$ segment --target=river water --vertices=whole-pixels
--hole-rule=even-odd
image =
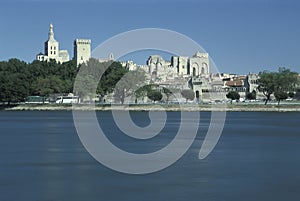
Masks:
[[[198,159],[199,150],[209,124],[210,112],[201,112],[200,127],[196,138],[190,149],[181,159],[171,166],[161,171],[145,175],[129,175],[113,171],[97,162],[84,148],[76,132],[73,121],[71,112],[65,111],[0,111],[0,201],[97,201],[134,201],[185,201],[202,200],[207,201],[240,200],[273,200],[300,200],[300,113],[244,112],[228,112],[223,133],[216,147],[208,157],[202,160]],[[160,137],[144,141],[139,140],[133,141],[121,133],[115,126],[110,112],[97,112],[100,124],[110,140],[120,147],[134,153],[146,153],[160,149],[168,144],[174,138],[180,117],[180,112],[169,112],[166,127]],[[137,125],[144,126],[150,123],[146,112],[132,112],[131,116]]]

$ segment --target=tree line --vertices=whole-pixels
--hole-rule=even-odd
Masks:
[[[57,63],[53,60],[49,62],[41,62],[36,60],[31,63],[27,63],[14,58],[7,61],[0,61],[0,102],[17,102],[24,101],[27,96],[32,95],[46,96],[52,93],[61,93],[68,92],[72,91],[73,82],[77,72],[77,68],[75,62],[73,61],[66,62],[61,64]]]
[[[53,94],[67,94],[72,92],[82,100],[90,98],[91,99],[98,95],[101,102],[105,102],[104,96],[112,93],[116,103],[124,103],[126,97],[133,95],[137,104],[137,98],[142,98],[147,97],[154,102],[162,100],[163,94],[167,97],[167,103],[172,93],[172,91],[164,87],[160,90],[158,85],[146,83],[146,78],[145,71],[140,69],[130,71],[122,66],[120,62],[115,62],[111,61],[103,62],[92,58],[87,62],[77,67],[74,60],[63,63],[58,63],[54,60],[50,60],[49,62],[35,61],[28,63],[14,58],[7,61],[0,62],[0,102],[5,102],[9,104],[12,102],[24,102],[28,96],[38,96],[47,97]]]
[[[95,72],[88,70],[95,70],[95,67],[102,67],[103,65],[97,59],[92,59],[86,64],[80,65],[78,68],[74,60],[62,63],[58,63],[54,60],[50,60],[49,62],[35,61],[28,63],[14,58],[7,61],[0,62],[0,102],[5,102],[9,104],[12,102],[23,102],[29,96],[41,96],[46,97],[52,94],[67,94],[73,92],[73,88],[76,76],[79,71],[86,70],[85,76],[77,77],[78,82],[82,81],[80,88],[77,95],[82,99],[86,96],[91,89],[91,79],[97,86],[97,92],[103,96],[108,93],[112,92],[115,85],[128,71],[127,69],[122,67],[121,63],[117,62],[110,62],[100,81],[94,79],[95,77]]]
[[[297,72],[293,72],[289,69],[282,67],[276,72],[268,71],[263,71],[259,73],[259,78],[257,82],[258,87],[257,88],[259,92],[262,92],[265,97],[265,106],[271,99],[271,97],[273,94],[278,103],[278,105],[281,103],[279,102],[288,98],[300,98],[299,78]],[[226,94],[226,97],[232,100],[239,100],[240,96],[238,92],[234,91],[231,91]],[[256,98],[257,93],[255,90],[246,94],[246,98],[251,100]]]
[[[283,67],[278,69],[278,72],[276,72],[264,71],[259,73],[259,78],[257,81],[258,86],[258,90],[264,94],[266,98],[265,101],[265,106],[271,98],[272,93],[274,95],[279,104],[281,100],[284,100],[290,97],[292,98],[299,95],[294,92],[297,92],[299,87],[299,81],[298,74],[297,72],[293,72],[289,69]]]

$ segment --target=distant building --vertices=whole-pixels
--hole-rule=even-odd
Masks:
[[[177,70],[178,75],[185,77],[189,77],[190,76],[194,77],[199,76],[206,76],[206,77],[210,74],[209,59],[208,53],[201,53],[198,51],[191,57],[177,56],[173,56],[171,59],[171,66],[175,67]]]
[[[160,55],[153,55],[148,58],[147,63],[146,61],[147,67],[146,72],[149,73],[150,76],[152,81],[160,81],[173,80],[176,73],[176,68],[172,67],[170,62],[169,61],[165,61]]]
[[[60,50],[59,47],[59,43],[54,37],[53,25],[51,24],[50,23],[50,28],[48,38],[44,45],[44,55],[43,53],[39,53],[36,57],[37,60],[42,61],[49,61],[52,59],[56,61],[61,63],[69,61],[69,54],[67,50]]]
[[[91,40],[89,39],[76,39],[74,42],[74,58],[76,61],[76,65],[78,66],[83,63],[87,62],[91,57]]]
[[[257,74],[249,73],[246,77],[245,81],[246,91],[247,94],[253,92],[257,93],[256,94],[256,98],[261,99],[265,98],[264,94],[262,93],[264,92],[259,91],[258,88],[259,85],[258,84],[259,75]]]
[[[246,78],[246,83],[247,93],[250,93],[254,91],[258,92],[258,85],[257,80],[259,79],[259,75],[257,74],[248,74]]]

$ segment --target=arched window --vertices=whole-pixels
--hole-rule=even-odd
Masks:
[[[204,62],[202,63],[201,74],[207,74],[208,72],[208,67],[206,63]]]

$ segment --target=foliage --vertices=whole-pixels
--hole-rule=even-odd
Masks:
[[[269,101],[272,94],[276,92],[277,94],[281,94],[281,92],[287,92],[294,91],[299,81],[297,76],[299,75],[295,72],[291,72],[290,69],[283,68],[279,68],[278,72],[272,72],[264,71],[260,73],[259,72],[258,86],[258,90],[262,92],[266,97],[265,105]]]
[[[168,104],[170,96],[174,93],[169,89],[164,87],[163,88],[163,92],[166,96],[167,97],[166,101]]]
[[[288,95],[288,97],[293,98],[295,97],[295,93],[293,92],[289,92]]]
[[[226,95],[226,97],[232,100],[239,100],[240,98],[240,96],[238,92],[236,91],[229,91]],[[231,102],[232,104],[232,101]]]
[[[73,89],[75,78],[77,83],[76,92],[80,97],[81,99],[85,97],[93,97],[97,92],[102,97],[107,94],[113,92],[117,84],[124,75],[128,73],[127,69],[122,67],[121,63],[117,62],[108,62],[102,63],[95,59],[90,59],[88,62],[77,67],[74,60],[63,63],[58,63],[54,60],[50,60],[49,62],[43,62],[35,60],[31,63],[26,63],[17,59],[11,59],[8,61],[4,61],[0,62],[0,102],[15,102],[24,101],[26,97],[31,95],[48,96],[55,93],[66,94],[73,92]],[[130,88],[141,82],[145,77],[145,72],[139,70],[129,73],[127,81],[123,80],[118,86],[126,90],[125,96],[127,96]],[[76,77],[78,72],[78,71],[82,72]]]
[[[163,96],[162,97],[162,93],[156,90],[151,90],[147,93],[147,97],[151,100],[155,102],[158,101],[160,101],[161,100]]]
[[[252,92],[247,94],[246,97],[247,99],[251,100],[255,100],[256,98],[256,92],[254,89]]]
[[[158,90],[159,85],[158,84],[154,84],[152,83],[150,84],[144,85],[138,88],[134,93],[137,99],[138,98],[143,98],[149,95],[148,94],[148,93],[153,91]],[[137,100],[136,101],[137,103]]]
[[[30,95],[34,95],[47,96],[52,93],[68,93],[72,91],[73,85],[74,80],[77,73],[77,67],[75,61],[71,61],[60,64],[52,60],[50,62],[46,62],[34,61],[28,64],[23,61],[16,59],[12,59],[0,62],[0,101],[5,102],[24,101],[26,97]]]
[[[100,69],[102,69],[101,74],[101,78],[98,85],[97,92],[101,97],[105,96],[105,95],[113,92],[116,85],[120,80],[128,71],[126,68],[123,68],[120,62],[108,62],[104,63],[101,63],[97,64],[100,65]]]
[[[300,89],[299,87],[296,91],[294,98],[298,100],[300,100]]]
[[[277,91],[273,93],[275,94],[274,95],[277,101],[278,101],[278,105],[279,105],[281,100],[284,100],[288,98],[288,93],[283,91]]]
[[[145,71],[141,70],[142,69],[139,69],[131,71],[128,72],[122,77],[121,78],[114,87],[114,96],[116,101],[121,103],[122,105],[124,102],[126,97],[130,96],[135,93],[138,88],[144,84],[145,80]]]
[[[48,96],[54,93],[60,93],[63,89],[63,81],[56,76],[55,75],[44,78],[38,78],[33,84],[33,94],[31,95]]]
[[[79,97],[81,101],[85,98],[89,98],[91,99],[96,96],[97,81],[94,76],[87,74],[79,74],[81,75],[77,76],[76,81],[74,86],[75,92],[74,90],[75,94]]]
[[[258,86],[258,90],[262,92],[266,97],[265,105],[269,101],[271,96],[274,92],[276,87],[277,81],[277,73],[273,72],[269,72],[265,71],[264,72],[260,72],[259,75],[260,78],[257,80]]]
[[[193,90],[191,89],[185,89],[181,91],[182,98],[183,96],[186,100],[186,102],[189,100],[194,100],[195,96],[195,94]]]
[[[143,97],[147,96],[148,92],[152,90],[153,85],[151,84],[147,84],[149,85],[145,85],[141,87],[140,86],[137,90],[136,89],[134,93],[136,97],[135,103],[137,103],[137,98],[145,98]]]
[[[5,62],[0,62],[0,101],[3,102],[8,102],[9,105],[11,102],[15,102],[24,101],[27,96],[28,96],[29,92],[29,85],[30,83],[27,76],[28,75],[27,68],[28,70],[28,65],[24,62],[21,61],[17,59],[10,59],[8,62],[4,61]]]

